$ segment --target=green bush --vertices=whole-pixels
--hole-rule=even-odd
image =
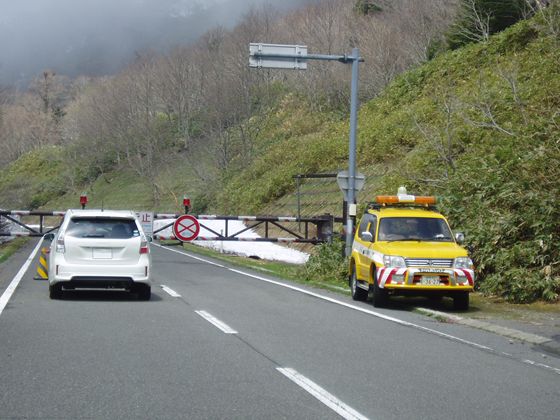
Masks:
[[[493,274],[487,277],[481,289],[483,293],[502,297],[511,302],[518,303],[528,303],[540,299],[548,301],[554,301],[558,299],[560,292],[560,277],[554,277],[546,275],[539,271],[520,268],[512,268],[500,273]]]
[[[358,13],[362,15],[368,15],[378,13],[382,11],[383,10],[380,6],[376,4],[371,0],[357,0],[354,6],[354,10]]]
[[[316,247],[315,253],[311,255],[303,269],[303,276],[306,281],[318,281],[330,283],[345,283],[347,280],[347,275],[348,269],[347,264],[347,260],[344,256],[345,243],[340,240],[335,240],[331,243],[321,244]]]

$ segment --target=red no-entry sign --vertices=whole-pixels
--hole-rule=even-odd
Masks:
[[[182,215],[174,221],[173,229],[173,233],[176,238],[181,241],[186,242],[194,240],[198,235],[200,231],[200,225],[198,221],[194,216],[188,215]]]

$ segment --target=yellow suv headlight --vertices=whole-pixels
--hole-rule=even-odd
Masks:
[[[473,263],[471,259],[467,257],[459,257],[454,259],[454,268],[463,269],[473,269]]]
[[[387,267],[398,268],[402,268],[406,267],[406,264],[404,259],[402,256],[398,256],[384,255],[383,260],[384,265]]]

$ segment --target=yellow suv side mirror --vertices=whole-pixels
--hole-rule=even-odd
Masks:
[[[373,235],[368,231],[363,231],[365,232],[361,232],[360,236],[362,240],[369,242],[373,242]]]

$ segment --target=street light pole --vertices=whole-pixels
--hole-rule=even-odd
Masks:
[[[350,256],[353,238],[353,219],[356,215],[355,205],[356,201],[355,192],[356,160],[357,115],[358,107],[358,90],[359,68],[359,48],[353,48],[352,55],[352,68],[351,91],[350,127],[349,150],[349,166],[348,173],[349,177],[348,202],[348,208],[346,224],[346,243],[345,252],[346,256]]]
[[[350,121],[349,160],[347,201],[346,238],[346,245],[345,252],[346,256],[350,256],[353,238],[354,225],[354,219],[356,215],[356,143],[357,128],[358,94],[359,62],[364,60],[359,56],[359,48],[353,48],[351,56],[343,55],[307,54],[307,46],[251,43],[249,63],[250,67],[261,68],[272,68],[302,70],[307,69],[307,60],[338,61],[345,64],[352,62],[351,100]]]

